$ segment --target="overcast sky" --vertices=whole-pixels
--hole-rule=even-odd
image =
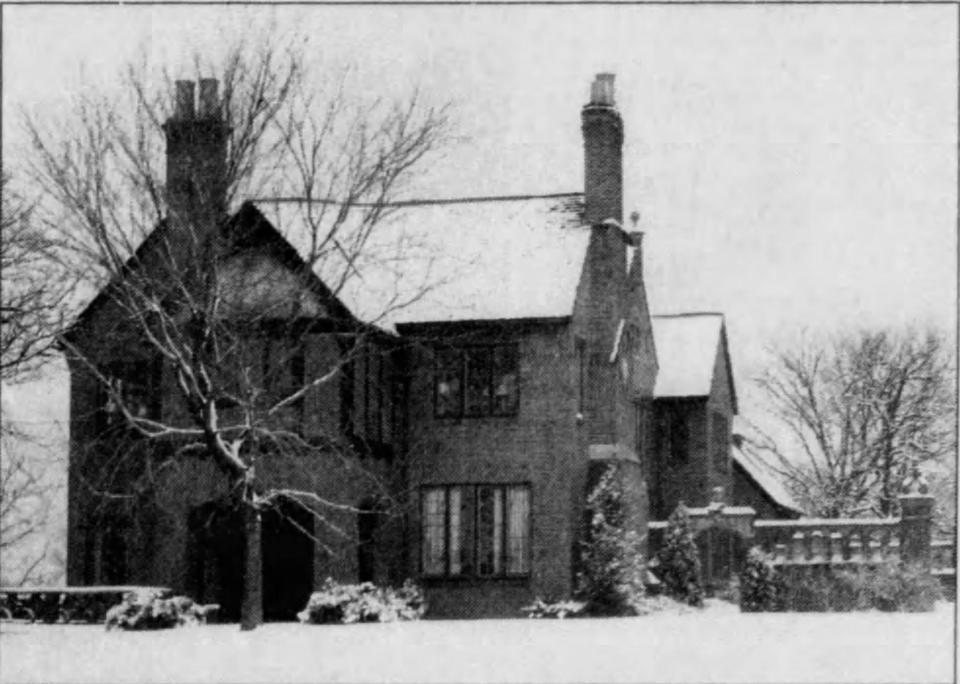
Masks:
[[[141,50],[176,69],[192,45],[220,45],[220,37],[275,20],[280,30],[296,26],[308,35],[318,69],[355,65],[361,87],[396,95],[418,83],[433,101],[453,101],[461,139],[428,173],[418,194],[442,197],[582,190],[583,165],[579,116],[594,72],[615,72],[618,104],[625,120],[625,214],[637,209],[645,239],[646,281],[653,311],[716,310],[725,312],[741,395],[760,362],[765,344],[794,336],[803,328],[826,331],[863,325],[934,324],[953,333],[956,324],[958,27],[957,6],[792,6],[332,7],[6,7],[3,11],[4,153],[16,165],[15,108],[55,111],[80,82],[115,88],[118,70]],[[45,393],[44,403],[63,408],[66,392]]]

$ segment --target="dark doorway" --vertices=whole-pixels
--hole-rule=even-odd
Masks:
[[[189,540],[188,545],[188,581],[191,597],[201,603],[216,603],[220,605],[219,619],[228,622],[239,621],[243,587],[243,575],[244,541],[242,512],[237,505],[229,501],[210,501],[191,509],[188,515]]]
[[[305,608],[314,584],[314,517],[311,511],[295,501],[287,499],[279,499],[262,514],[263,603],[264,619],[274,621],[291,621],[296,619],[296,614]]]

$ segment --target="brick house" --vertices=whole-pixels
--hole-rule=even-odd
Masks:
[[[350,507],[325,511],[325,525],[295,506],[281,504],[264,515],[264,611],[268,618],[290,618],[322,578],[392,582],[413,576],[425,586],[433,615],[509,615],[536,596],[559,598],[572,593],[584,501],[592,479],[614,462],[626,487],[630,524],[639,532],[680,499],[703,505],[712,486],[731,487],[730,424],[737,405],[722,316],[650,317],[644,288],[641,234],[622,229],[622,119],[615,106],[612,75],[599,75],[581,112],[586,179],[582,193],[408,202],[393,216],[355,267],[363,275],[331,296],[323,273],[309,270],[301,257],[299,205],[249,201],[221,225],[237,246],[222,271],[232,275],[231,306],[255,315],[262,324],[251,338],[259,358],[256,371],[290,385],[338,363],[337,331],[366,326],[365,351],[281,417],[304,435],[337,435],[338,449],[312,451],[309,464],[263,458],[257,474],[267,484],[303,489]],[[138,448],[125,432],[89,365],[72,358],[71,371],[71,437],[67,580],[72,584],[139,583],[170,586],[204,601],[221,603],[228,618],[239,611],[241,537],[235,512],[224,506],[228,482],[204,459],[183,459],[160,475],[134,508],[116,505],[89,486],[119,450]],[[175,420],[179,410],[175,381],[132,330],[106,288],[71,329],[71,342],[121,387],[127,404],[140,414]],[[168,184],[172,217],[147,238],[138,253],[143,264],[170,239],[188,174],[216,181],[227,134],[211,111],[194,118],[189,107],[168,122]],[[695,343],[695,388],[676,384],[684,377],[687,333]],[[378,510],[383,486],[400,505],[391,515]],[[285,347],[291,319],[299,330],[296,349]]]

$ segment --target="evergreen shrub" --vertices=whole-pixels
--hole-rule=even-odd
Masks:
[[[406,621],[420,619],[427,608],[422,590],[409,579],[399,588],[379,587],[369,582],[357,584],[341,584],[328,577],[319,590],[311,595],[305,609],[296,615],[301,622],[315,624]]]
[[[686,507],[681,502],[669,518],[663,544],[657,553],[657,572],[667,594],[674,599],[692,606],[703,606],[703,591],[701,583],[701,568],[699,551],[694,539]]]
[[[586,505],[587,529],[580,545],[579,568],[577,575],[575,598],[584,604],[583,612],[592,615],[634,615],[638,613],[637,605],[644,597],[645,566],[642,550],[642,540],[636,532],[628,530],[623,488],[617,464],[612,464],[605,470],[588,496]]]

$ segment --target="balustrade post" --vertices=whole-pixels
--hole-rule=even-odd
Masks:
[[[843,535],[839,532],[834,532],[830,533],[829,538],[830,551],[829,558],[831,564],[840,563],[844,560],[843,547]]]
[[[929,569],[930,561],[931,530],[933,515],[934,498],[929,495],[929,488],[915,463],[910,475],[904,485],[899,500],[901,510],[900,533],[900,558],[906,562],[917,563]]]

